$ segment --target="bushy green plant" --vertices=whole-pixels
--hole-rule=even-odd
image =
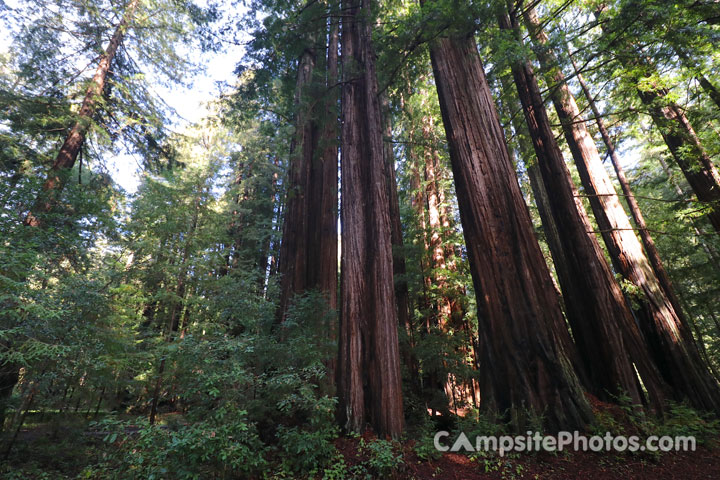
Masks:
[[[720,420],[709,414],[703,414],[683,403],[671,403],[669,407],[670,412],[665,421],[658,425],[657,432],[655,435],[661,436],[665,435],[673,437],[680,436],[694,436],[698,444],[704,444],[712,440],[716,440],[720,432]]]
[[[359,448],[360,452],[368,456],[367,465],[371,471],[382,478],[387,477],[401,467],[404,463],[403,457],[401,453],[396,453],[396,444],[390,441],[381,439],[374,439],[367,442],[361,438],[359,444]]]
[[[324,397],[317,401],[315,414],[311,415],[307,424],[299,426],[279,426],[277,434],[278,445],[283,454],[283,464],[290,472],[315,472],[328,465],[335,455],[336,451],[333,441],[338,436],[339,431],[334,422],[335,399]]]
[[[248,422],[244,411],[230,410],[226,407],[218,410],[215,415],[202,422],[197,422],[181,425],[174,430],[162,425],[152,425],[143,419],[137,422],[128,422],[108,420],[98,423],[96,427],[106,432],[103,440],[107,445],[107,461],[101,466],[92,467],[87,471],[101,478],[143,479],[164,478],[184,479],[207,478],[233,478],[260,472],[267,464],[264,454],[264,447],[260,441],[253,425]]]

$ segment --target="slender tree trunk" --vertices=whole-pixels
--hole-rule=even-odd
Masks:
[[[280,297],[277,316],[279,321],[284,318],[293,296],[306,290],[308,285],[309,232],[311,189],[311,171],[314,157],[317,153],[318,127],[314,115],[315,99],[308,93],[312,83],[316,60],[315,49],[308,46],[301,55],[298,64],[298,69],[295,98],[296,116],[296,134],[290,149],[290,161],[286,207],[283,226],[283,232],[279,255]]]
[[[338,234],[337,230],[338,210],[338,103],[339,96],[337,86],[338,72],[339,21],[332,18],[328,38],[328,46],[326,60],[326,96],[324,100],[324,118],[320,125],[319,156],[313,159],[311,175],[311,194],[309,216],[309,232],[311,245],[308,262],[310,266],[308,280],[308,286],[319,290],[324,295],[327,302],[329,324],[327,326],[328,337],[333,343],[337,342],[338,274]],[[330,384],[334,383],[337,357],[333,354],[326,362]]]
[[[508,412],[517,429],[522,427],[524,412],[542,413],[548,431],[582,428],[590,421],[592,414],[564,349],[569,336],[551,278],[533,231],[532,224],[509,157],[503,134],[473,36],[468,35],[439,39],[431,47],[430,54],[449,149],[461,218],[478,306],[481,390],[484,409]]]
[[[338,243],[337,239],[338,201],[338,100],[337,87],[338,69],[339,23],[333,19],[330,29],[327,58],[325,113],[320,140],[321,157],[313,162],[313,184],[322,187],[315,190],[310,207],[310,224],[311,234],[315,234],[313,240],[318,246],[311,253],[309,264],[318,266],[310,272],[309,285],[317,288],[326,295],[329,308],[334,312],[337,308],[338,268]]]
[[[30,383],[29,390],[23,401],[16,412],[15,417],[10,425],[15,427],[12,437],[9,438],[3,454],[3,460],[7,461],[26,418],[27,414],[33,403],[36,393],[36,387],[34,383]]]
[[[587,214],[579,201],[563,158],[554,136],[533,71],[528,62],[519,61],[511,64],[513,75],[538,160],[539,167],[551,210],[558,228],[571,276],[562,286],[565,293],[565,303],[575,339],[595,393],[601,397],[626,392],[636,405],[644,401],[633,366],[633,361],[642,377],[654,405],[661,410],[664,397],[664,385],[648,353],[640,332],[606,261],[596,238],[592,234]],[[513,19],[503,14],[500,18],[500,27],[518,34]]]
[[[647,80],[653,72],[654,68],[647,59],[640,54],[631,45],[627,47],[619,46],[621,56],[634,80],[639,85],[644,82],[645,87],[637,89],[637,93],[663,138],[672,155],[700,202],[707,204],[708,210],[708,218],[716,232],[720,233],[720,174],[714,165],[682,108],[668,97],[669,91],[664,87],[657,85],[649,85],[641,80]],[[596,18],[601,19],[607,7],[602,4],[595,12]]]
[[[385,172],[388,190],[389,212],[391,227],[391,240],[393,252],[393,275],[398,321],[399,326],[403,328],[408,336],[409,343],[403,347],[401,343],[401,352],[405,366],[408,370],[413,386],[419,389],[419,368],[416,359],[412,353],[413,344],[412,340],[413,328],[411,318],[411,312],[408,283],[406,277],[407,272],[406,266],[402,226],[400,214],[397,181],[395,169],[395,158],[392,145],[392,126],[390,116],[389,101],[386,95],[381,95],[381,107],[384,123],[384,139],[383,148]]]
[[[362,432],[368,420],[380,435],[400,436],[404,424],[394,288],[391,235],[390,209],[383,151],[383,127],[375,66],[375,55],[371,44],[372,32],[370,19],[372,6],[370,0],[363,0],[359,3],[344,3],[342,30],[343,73],[342,116],[343,122],[341,152],[342,184],[342,296],[338,370],[341,423],[349,430]]]
[[[3,429],[5,419],[7,404],[12,396],[12,392],[19,379],[19,367],[11,363],[0,365],[0,433]]]
[[[154,387],[152,399],[151,404],[151,408],[149,416],[149,423],[154,426],[157,414],[157,408],[159,400],[162,383],[162,377],[164,373],[165,365],[165,357],[159,363],[157,375]]]
[[[306,48],[299,61],[296,91],[296,137],[291,147],[289,185],[279,260],[279,272],[281,276],[281,292],[277,318],[281,319],[285,315],[294,295],[315,288],[325,296],[329,310],[335,312],[337,304],[337,125],[335,85],[337,81],[337,64],[338,28],[333,20],[329,37],[328,57],[320,62],[326,66],[326,96],[317,93],[316,53],[313,47]],[[324,120],[318,119],[322,113]]]
[[[96,406],[93,416],[93,418],[97,418],[99,413],[99,412],[105,392],[106,388],[107,387],[103,386],[100,392]]]
[[[657,364],[667,383],[673,387],[677,398],[687,397],[696,408],[718,411],[720,407],[720,392],[716,381],[708,370],[708,365],[703,359],[691,331],[690,322],[685,316],[668,275],[661,261],[656,247],[621,165],[611,138],[587,85],[580,73],[576,71],[578,80],[589,103],[633,218],[638,228],[651,267],[656,277],[646,276],[652,283],[643,289],[645,307],[649,314],[643,329],[647,340],[652,349]],[[643,277],[627,275],[634,283]]]
[[[410,202],[417,216],[419,229],[424,249],[425,252],[430,250],[429,244],[427,218],[426,212],[427,206],[427,198],[420,171],[421,166],[419,158],[415,154],[411,152],[408,160],[410,172],[410,186],[412,193]],[[420,270],[423,280],[423,292],[419,300],[418,310],[423,311],[430,308],[429,291],[431,287],[430,271],[431,267],[427,263],[425,257],[421,255],[420,260]],[[412,144],[413,138],[413,132],[410,132],[410,141]],[[427,326],[429,330],[429,323]]]
[[[107,75],[118,48],[122,42],[139,4],[139,0],[131,0],[126,8],[124,16],[116,28],[107,47],[101,57],[98,66],[91,82],[87,89],[82,105],[78,113],[78,119],[71,129],[61,148],[34,204],[24,220],[25,225],[34,227],[41,226],[44,220],[42,216],[52,211],[56,205],[68,179],[71,170],[79,154],[90,126],[98,104],[102,97],[106,82]]]
[[[440,184],[440,160],[438,151],[434,146],[433,132],[435,127],[432,115],[424,114],[421,122],[423,141],[425,145],[423,167],[428,228],[427,235],[430,258],[432,267],[428,282],[437,293],[434,303],[434,323],[444,335],[454,334],[466,337],[467,342],[458,349],[457,353],[464,358],[476,358],[475,345],[469,325],[465,317],[464,295],[461,289],[452,285],[449,275],[456,270],[455,252],[453,246],[447,243],[446,233],[450,228],[449,216],[444,203],[444,193]],[[461,406],[457,400],[462,399],[462,403],[477,404],[481,401],[478,394],[479,385],[473,384],[473,379],[460,379],[449,373],[444,380],[444,390],[452,408],[456,413]],[[474,361],[472,367],[476,366],[478,361]]]
[[[276,204],[279,194],[279,172],[275,171],[272,175],[272,179],[270,189],[270,196],[269,211],[262,210],[269,216],[271,226],[270,231],[266,234],[262,240],[256,263],[258,267],[257,269],[259,274],[258,283],[258,287],[261,292],[264,292],[267,286],[268,269],[271,259],[271,249],[275,230],[272,226],[274,223],[277,209]],[[274,165],[279,168],[280,159],[276,156],[273,161]]]

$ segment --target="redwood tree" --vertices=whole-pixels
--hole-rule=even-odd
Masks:
[[[524,202],[508,153],[500,123],[472,34],[466,33],[438,39],[431,47],[431,58],[451,160],[462,224],[478,307],[482,408],[508,412],[518,427],[522,426],[521,416],[527,411],[543,414],[547,428],[551,430],[581,428],[589,422],[592,415],[576,375],[564,349],[569,340],[557,294],[533,231],[528,209]]]
[[[363,431],[367,422],[371,423],[378,434],[400,435],[403,428],[403,411],[393,271],[390,212],[386,174],[383,152],[383,130],[373,47],[371,41],[371,1],[363,0],[358,3],[344,4],[341,39],[343,65],[341,168],[342,178],[341,220],[342,224],[341,286],[342,294],[338,368],[338,389],[341,422],[347,430]]]
[[[644,294],[642,301],[644,317],[643,330],[656,362],[667,383],[674,388],[675,396],[680,399],[688,398],[692,404],[698,408],[717,411],[720,406],[720,394],[717,383],[710,372],[693,337],[688,320],[685,316],[641,211],[619,159],[613,142],[595,101],[582,75],[571,58],[579,82],[589,104],[619,182],[646,252],[649,267],[643,263],[637,267],[651,279],[651,288],[643,288]],[[618,259],[621,269],[628,264],[628,255]]]
[[[94,75],[86,91],[83,102],[78,113],[77,118],[58,153],[34,204],[24,220],[24,224],[28,226],[37,227],[43,224],[42,216],[51,212],[55,207],[57,203],[79,154],[99,103],[101,103],[105,89],[107,77],[116,54],[132,21],[139,4],[139,0],[131,0],[125,11],[100,59]]]
[[[278,320],[282,320],[294,295],[316,288],[325,296],[329,309],[333,311],[337,308],[337,134],[336,98],[338,30],[334,21],[331,26],[326,60],[320,63],[326,66],[326,74],[320,79],[316,67],[315,35],[309,35],[308,43],[299,58],[295,97],[296,117],[296,132],[291,147],[287,197],[279,259],[279,267],[281,291],[277,314]]]
[[[512,63],[511,68],[530,134],[538,159],[538,163],[550,206],[566,256],[571,277],[564,282],[565,302],[574,335],[594,392],[602,396],[626,392],[638,404],[644,401],[633,367],[633,362],[640,373],[651,400],[657,408],[662,408],[665,386],[647,351],[647,347],[597,242],[591,231],[589,220],[577,197],[570,175],[554,136],[532,68],[527,61],[518,60]],[[517,26],[509,15],[500,15],[500,28],[518,35]]]

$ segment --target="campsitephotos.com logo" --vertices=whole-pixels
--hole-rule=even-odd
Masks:
[[[637,436],[616,436],[607,431],[604,435],[586,436],[577,431],[572,432],[564,431],[552,436],[530,431],[523,435],[512,436],[508,435],[498,436],[476,436],[473,444],[466,434],[461,432],[453,439],[448,431],[438,431],[434,437],[434,445],[437,450],[443,452],[495,452],[502,456],[509,452],[538,452],[542,451],[551,452],[566,450],[602,452],[600,451],[631,452],[646,451],[650,452],[689,451],[696,451],[696,440],[694,436],[649,436],[643,440]]]

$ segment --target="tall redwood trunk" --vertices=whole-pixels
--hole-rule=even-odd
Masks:
[[[118,48],[122,42],[139,4],[139,0],[131,0],[126,9],[123,18],[116,27],[108,45],[101,57],[95,73],[88,87],[76,121],[65,140],[52,166],[33,206],[25,218],[23,223],[28,226],[38,227],[43,224],[42,216],[52,211],[56,205],[68,179],[70,171],[74,165],[91,124],[97,105],[103,94],[108,73]]]
[[[311,282],[327,295],[329,308],[333,311],[337,311],[338,273],[338,234],[337,230],[338,216],[338,101],[339,97],[337,84],[338,74],[339,21],[333,20],[330,27],[327,58],[326,97],[326,116],[320,141],[322,151],[321,158],[320,175],[315,176],[318,184],[322,185],[322,190],[315,199],[314,205],[318,205],[320,209],[320,216],[318,224],[320,234],[318,239],[320,252],[318,260],[319,264],[317,279]]]
[[[631,43],[627,46],[617,46],[620,55],[633,79],[638,85],[645,84],[643,88],[637,88],[637,93],[663,138],[670,152],[699,200],[708,206],[708,218],[716,231],[720,234],[720,174],[713,163],[681,106],[670,99],[668,90],[660,85],[648,85],[647,80],[655,73],[654,68],[646,58]],[[600,19],[607,8],[604,4],[595,11],[596,18]]]
[[[393,249],[393,267],[398,318],[399,325],[408,328],[410,324],[410,305],[408,284],[405,278],[406,273],[405,254],[403,250],[404,246],[400,213],[394,154],[392,146],[392,128],[390,120],[389,103],[386,95],[381,95],[381,107],[384,123],[384,139],[383,148],[385,173],[388,189],[389,211],[391,226],[391,241]]]
[[[514,79],[538,160],[539,167],[551,211],[557,226],[570,275],[562,285],[569,320],[594,392],[601,397],[626,392],[636,405],[644,401],[632,364],[635,363],[656,408],[662,407],[664,385],[648,353],[640,332],[606,261],[596,238],[592,234],[587,214],[579,201],[568,170],[554,136],[535,77],[528,62],[516,61],[511,65]],[[500,15],[500,29],[514,31],[514,25],[509,16]]]
[[[407,272],[406,266],[402,226],[401,221],[396,173],[395,168],[395,159],[392,144],[392,125],[390,120],[389,101],[386,95],[381,95],[381,107],[384,123],[384,140],[383,147],[385,174],[387,182],[389,206],[389,212],[391,224],[391,240],[393,251],[393,274],[398,321],[399,326],[403,328],[408,336],[408,344],[401,348],[402,357],[414,387],[419,388],[418,366],[417,361],[411,350],[414,346],[412,341],[413,331],[408,283],[406,277]]]
[[[675,396],[681,399],[687,397],[694,406],[698,408],[717,411],[720,406],[720,392],[716,381],[710,372],[693,337],[689,323],[683,312],[668,275],[660,259],[659,254],[619,160],[613,143],[599,111],[582,75],[571,58],[580,85],[589,103],[632,216],[637,226],[651,267],[658,283],[652,290],[644,289],[646,307],[652,315],[642,327],[654,355],[656,363],[668,384],[675,388]],[[665,296],[654,295],[657,291]]]
[[[326,64],[326,96],[323,101],[325,116],[320,124],[319,155],[313,158],[311,181],[310,220],[309,231],[310,241],[308,286],[319,290],[325,297],[327,304],[327,336],[333,343],[337,343],[338,275],[338,234],[337,230],[338,214],[338,112],[339,90],[337,86],[338,76],[339,21],[332,18],[329,31]],[[337,357],[333,354],[326,362],[330,383],[334,384]]]
[[[344,3],[341,41],[343,58],[342,127],[341,160],[342,184],[341,218],[342,222],[342,295],[338,371],[338,388],[341,422],[347,430],[363,431],[367,422],[371,423],[379,435],[399,436],[403,428],[403,411],[392,258],[391,229],[386,171],[383,153],[383,126],[379,101],[374,51],[371,42],[371,2],[363,0],[359,3]]]
[[[667,383],[673,388],[675,397],[679,399],[687,395],[696,407],[708,409],[713,405],[720,405],[720,392],[703,363],[678,303],[672,301],[674,295],[668,280],[661,282],[652,263],[664,271],[655,250],[655,262],[651,262],[645,254],[607,173],[593,139],[588,131],[572,94],[566,82],[555,53],[547,45],[548,41],[534,8],[526,8],[523,13],[526,25],[536,45],[536,52],[551,89],[551,98],[563,128],[564,135],[574,159],[581,180],[616,271],[640,289],[642,293],[635,300],[641,305],[638,312],[641,329],[652,352],[654,360]],[[631,204],[635,201],[625,181],[626,196]],[[619,165],[616,157],[613,161],[616,171]],[[633,215],[640,213],[636,203]],[[645,237],[650,236],[644,228]]]
[[[296,134],[291,148],[287,198],[279,257],[280,289],[280,299],[277,312],[277,320],[283,320],[294,295],[316,288],[324,296],[332,317],[337,307],[337,118],[337,102],[336,87],[338,71],[337,63],[338,27],[334,21],[330,27],[328,53],[326,59],[320,59],[327,72],[323,81],[326,86],[324,94],[319,92],[316,65],[316,51],[309,45],[299,58],[295,100],[296,112]],[[331,334],[333,326],[329,325]]]
[[[543,413],[547,430],[582,428],[590,421],[592,414],[563,346],[569,337],[551,278],[533,231],[531,220],[511,164],[495,107],[473,37],[469,35],[438,39],[431,47],[431,59],[448,143],[461,218],[477,301],[480,357],[482,408],[507,413],[519,429],[525,412]]]
[[[313,158],[317,154],[318,136],[315,107],[316,100],[309,93],[313,80],[316,59],[315,50],[307,46],[299,58],[295,97],[295,120],[296,132],[290,148],[289,170],[282,238],[279,255],[280,297],[277,313],[278,321],[283,319],[294,295],[308,289],[309,250],[318,246],[310,244],[310,216],[317,213],[310,210],[312,191],[312,172]]]

